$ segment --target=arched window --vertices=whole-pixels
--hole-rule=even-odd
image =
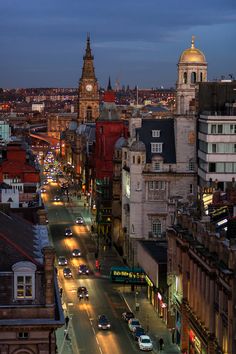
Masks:
[[[133,163],[135,163],[135,156],[133,156]]]
[[[183,83],[186,84],[187,84],[187,72],[184,72],[183,79]]]
[[[196,72],[192,72],[191,75],[191,83],[196,83]]]
[[[158,219],[152,222],[152,231],[153,235],[157,237],[157,236],[161,236],[162,230],[162,228],[161,221]]]
[[[92,108],[89,106],[88,105],[86,112],[86,117],[87,121],[91,121],[92,119]]]
[[[138,165],[139,164],[141,163],[141,159],[140,156],[138,156],[137,161]]]
[[[201,71],[200,76],[200,82],[204,81],[203,80],[203,73]]]

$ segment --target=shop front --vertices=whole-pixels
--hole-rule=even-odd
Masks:
[[[201,336],[197,336],[196,331],[195,333],[193,329],[190,329],[189,334],[189,354],[207,354],[207,347],[203,342],[200,337]]]

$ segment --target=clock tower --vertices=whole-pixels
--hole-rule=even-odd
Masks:
[[[88,35],[87,39],[87,43],[86,50],[85,54],[83,58],[84,62],[83,64],[82,75],[79,82],[78,97],[78,123],[89,122],[94,122],[99,116],[99,94],[98,83],[95,74],[93,60],[94,58],[91,51],[90,44],[90,39]]]

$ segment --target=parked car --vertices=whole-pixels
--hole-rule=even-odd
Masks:
[[[46,188],[42,187],[44,188],[41,188],[41,193],[46,193]]]
[[[72,278],[72,272],[70,268],[68,267],[67,267],[63,269],[63,272],[64,278]]]
[[[89,270],[87,266],[88,265],[82,264],[80,265],[79,266],[79,271],[78,269],[79,275],[88,275],[89,274]]]
[[[145,331],[144,328],[140,327],[136,327],[133,332],[134,339],[137,340],[138,340],[141,335],[145,335]]]
[[[83,299],[89,300],[89,296],[87,288],[83,286],[79,286],[81,287],[78,287],[77,291],[77,295],[81,301]]]
[[[131,319],[135,317],[133,313],[133,312],[128,311],[123,313],[122,314],[122,318],[127,322]]]
[[[65,228],[65,232],[64,233],[66,237],[71,237],[73,234],[71,229],[69,228]]]
[[[79,216],[75,219],[75,223],[78,225],[83,225],[84,224],[84,220],[83,220],[82,216]]]
[[[72,252],[72,256],[75,257],[80,257],[82,255],[80,250],[78,249],[74,249]]]
[[[138,340],[139,349],[145,351],[149,351],[153,350],[153,344],[149,336],[145,335],[141,335]]]
[[[58,259],[58,265],[63,266],[68,264],[68,262],[66,258],[67,257],[61,256],[59,256]]]
[[[133,332],[134,331],[136,327],[141,327],[141,325],[138,319],[136,318],[131,318],[128,322],[128,326],[130,330],[131,331]]]
[[[107,315],[101,314],[103,315],[99,315],[98,318],[98,328],[101,329],[110,329],[111,327],[111,325],[107,317],[105,316]]]

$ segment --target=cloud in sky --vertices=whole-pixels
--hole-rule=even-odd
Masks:
[[[232,73],[236,76],[236,48],[234,44],[236,36],[236,0],[199,0],[195,2],[187,0],[123,0],[117,1],[111,0],[91,1],[77,0],[41,0],[37,2],[30,0],[9,0],[1,3],[0,8],[0,87],[34,87],[43,86],[64,87],[68,86],[75,87],[81,74],[82,63],[87,33],[91,34],[91,44],[95,59],[95,65],[96,75],[101,85],[105,85],[109,75],[125,84],[136,85],[143,87],[173,86],[176,80],[177,72],[176,66],[179,56],[183,50],[190,46],[192,33],[196,36],[196,46],[205,53],[209,67],[209,79]]]

